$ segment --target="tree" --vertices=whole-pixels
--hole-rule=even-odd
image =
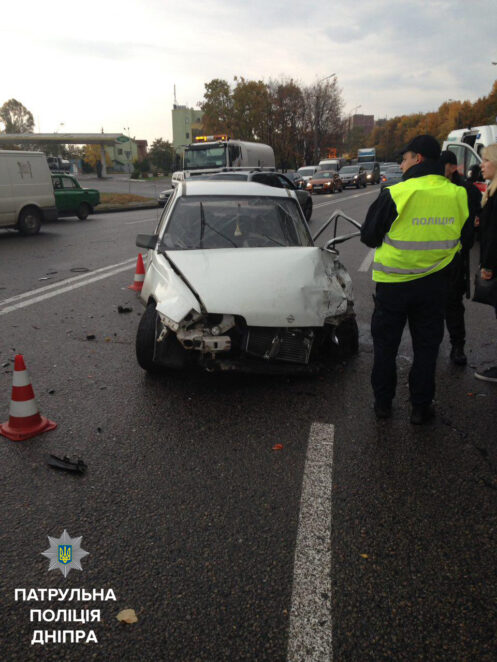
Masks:
[[[233,103],[232,116],[233,114],[233,129],[235,136],[241,140],[268,142],[270,107],[270,103],[268,86],[262,81],[247,81],[242,77],[239,78],[235,77],[236,85],[232,95]]]
[[[90,145],[85,145],[83,155],[83,162],[92,168],[96,170],[99,177],[101,176],[102,165],[101,164],[101,149],[100,145],[96,144]],[[107,152],[105,152],[106,166],[112,165],[112,162]]]
[[[220,79],[213,79],[209,83],[205,83],[204,101],[199,104],[203,114],[203,130],[207,133],[231,133],[232,123],[232,115],[233,103],[230,86],[227,81]]]
[[[4,132],[8,134],[17,133],[33,133],[34,121],[32,113],[24,107],[24,105],[15,99],[11,99],[4,103],[0,109],[0,121],[4,126]]]
[[[319,162],[321,154],[326,147],[342,142],[342,129],[343,125],[341,115],[343,102],[336,77],[331,80],[321,81],[305,89],[304,95],[309,121],[309,127],[312,132],[313,158],[315,164]]]
[[[175,151],[171,143],[161,138],[154,140],[149,151],[149,158],[151,163],[158,169],[165,173],[171,172],[174,166],[175,158]]]

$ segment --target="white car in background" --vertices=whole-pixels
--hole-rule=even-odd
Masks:
[[[335,244],[359,233],[336,238],[323,247],[315,246],[294,191],[272,188],[259,183],[209,180],[188,181],[176,188],[162,215],[154,235],[137,235],[137,245],[148,250],[145,262],[146,271],[141,298],[146,307],[137,331],[136,350],[139,365],[147,371],[155,371],[160,368],[184,368],[195,365],[210,371],[235,370],[274,373],[315,371],[338,350],[353,351],[357,350],[358,336],[354,311],[351,278],[343,265],[339,262]]]
[[[176,171],[172,173],[171,184],[174,189],[179,183],[185,179],[184,171]]]

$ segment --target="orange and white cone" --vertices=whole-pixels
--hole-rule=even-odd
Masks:
[[[145,277],[145,270],[143,260],[141,253],[138,254],[134,279],[134,283],[127,288],[137,292],[141,292],[143,286],[143,282]]]
[[[15,355],[12,394],[9,413],[9,421],[0,425],[0,434],[14,441],[22,441],[56,428],[57,424],[40,415],[36,403],[32,386],[24,362],[23,355]]]

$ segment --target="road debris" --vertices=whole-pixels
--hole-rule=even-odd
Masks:
[[[283,445],[279,443],[277,444],[276,444],[271,448],[273,449],[271,450],[278,451],[283,449]]]
[[[126,306],[118,305],[118,313],[123,314],[127,313],[131,313],[133,310],[133,308],[129,306]]]
[[[138,622],[138,618],[137,617],[134,609],[123,609],[116,617],[119,621],[124,623],[131,624]]]
[[[60,469],[80,474],[84,474],[88,466],[80,459],[73,461],[66,456],[60,458],[54,455],[50,454],[47,457],[47,463],[54,468]]]
[[[95,340],[96,336],[93,334],[88,334],[86,337],[87,340]]]

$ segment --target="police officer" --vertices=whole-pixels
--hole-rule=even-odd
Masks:
[[[464,189],[455,185],[443,176],[439,159],[440,147],[436,139],[428,135],[421,135],[414,138],[402,151],[403,181],[384,189],[369,209],[361,231],[361,239],[366,245],[376,248],[373,266],[373,279],[376,283],[375,307],[371,322],[374,350],[374,360],[371,380],[375,397],[374,407],[377,418],[389,418],[396,387],[396,358],[404,327],[408,321],[413,347],[413,361],[409,377],[409,385],[412,408],[410,420],[412,424],[423,424],[434,417],[432,402],[435,391],[435,370],[439,346],[443,337],[449,266],[461,247],[460,240],[461,231],[468,217],[467,195]]]
[[[469,217],[462,230],[461,237],[462,250],[454,258],[452,263],[446,308],[446,324],[451,344],[451,350],[450,357],[453,363],[460,366],[466,365],[467,359],[464,351],[465,341],[465,326],[463,296],[465,292],[469,291],[469,253],[474,241],[474,229],[475,217],[481,213],[481,193],[471,182],[467,182],[459,173],[456,155],[451,150],[446,150],[441,153],[440,162],[444,170],[444,175],[455,184],[464,188],[468,197]]]

